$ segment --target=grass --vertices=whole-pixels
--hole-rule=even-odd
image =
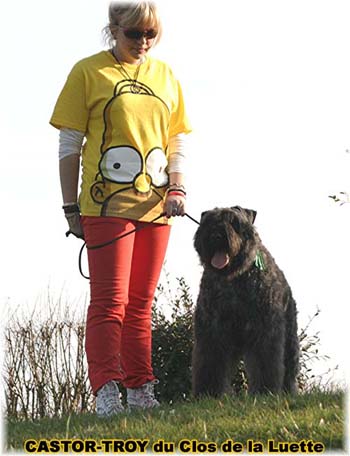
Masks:
[[[209,399],[166,406],[149,412],[125,413],[109,419],[100,419],[91,414],[72,415],[59,418],[46,418],[36,421],[19,421],[7,420],[7,450],[23,450],[23,444],[28,439],[75,439],[100,441],[104,439],[116,439],[124,441],[131,439],[149,439],[147,449],[152,449],[152,445],[160,439],[173,443],[176,451],[180,449],[179,442],[184,439],[207,443],[202,443],[201,452],[211,452],[210,449],[219,448],[228,438],[240,443],[247,449],[247,441],[262,442],[266,451],[268,439],[272,439],[276,442],[298,442],[303,441],[322,442],[326,450],[344,449],[345,432],[344,403],[344,392],[340,391],[323,392],[315,391],[293,397],[287,396],[264,396],[255,398],[246,396],[232,397],[226,396],[219,400]],[[185,447],[195,453],[190,444]]]

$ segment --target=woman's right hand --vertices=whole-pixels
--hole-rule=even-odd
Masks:
[[[81,239],[84,239],[84,235],[82,227],[80,214],[79,212],[75,212],[70,214],[65,214],[69,227],[69,231],[77,237]]]

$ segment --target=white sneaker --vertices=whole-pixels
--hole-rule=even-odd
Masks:
[[[120,397],[120,392],[116,381],[112,380],[107,383],[100,388],[97,392],[96,403],[96,412],[99,417],[109,417],[120,413],[124,411],[124,408],[121,402]]]
[[[132,388],[127,388],[127,402],[129,410],[144,409],[149,409],[159,407],[160,403],[155,399],[154,394],[154,385],[159,383],[158,379],[150,382],[146,383],[140,387],[131,389]]]

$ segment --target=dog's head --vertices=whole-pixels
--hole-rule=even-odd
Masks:
[[[233,276],[241,274],[254,261],[256,253],[256,244],[259,238],[253,225],[256,215],[256,211],[242,208],[238,206],[228,208],[217,208],[202,213],[200,224],[195,234],[194,241],[194,246],[200,258],[201,262],[204,266],[223,274]]]

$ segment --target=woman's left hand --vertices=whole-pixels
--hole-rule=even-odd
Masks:
[[[184,195],[180,195],[176,194],[176,195],[169,193],[166,197],[164,204],[164,210],[166,214],[167,218],[169,218],[173,216],[184,216],[185,214],[185,203],[186,199]]]

